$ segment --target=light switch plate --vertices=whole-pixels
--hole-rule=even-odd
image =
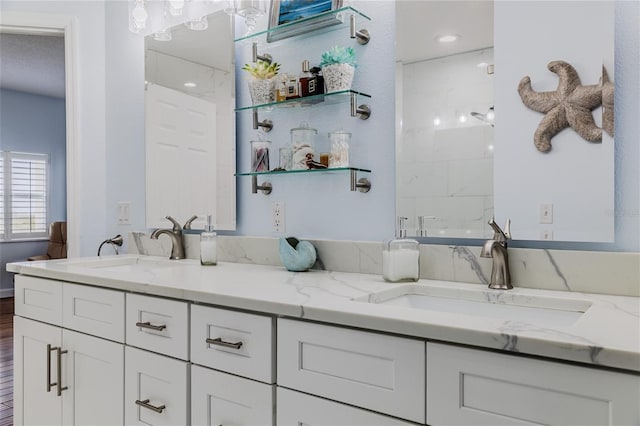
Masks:
[[[130,219],[130,202],[118,202],[117,204],[118,218],[118,224],[121,225],[129,225],[131,224]]]
[[[540,216],[539,220],[540,220],[539,224],[552,224],[553,222],[553,204],[549,203],[544,203],[546,204],[540,204]]]

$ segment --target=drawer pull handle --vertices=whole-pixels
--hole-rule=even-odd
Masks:
[[[153,325],[149,322],[136,322],[136,326],[141,328],[145,328],[150,329],[156,331],[163,331],[166,327],[166,325]]]
[[[62,355],[68,353],[68,350],[63,350],[59,347],[54,347],[47,343],[47,392],[50,392],[52,387],[57,386],[57,396],[61,396],[63,391],[68,389],[68,387],[62,387]],[[51,384],[51,353],[55,351],[57,352],[56,362],[57,372],[57,381]]]
[[[63,354],[67,354],[68,352],[67,350],[63,350],[59,347],[55,348],[57,351],[57,396],[61,396],[63,390],[67,390],[68,386],[62,387],[62,356]]]
[[[243,344],[242,342],[238,342],[234,343],[228,342],[223,341],[222,338],[210,339],[212,338],[206,338],[206,343],[234,349],[240,349]]]
[[[57,350],[59,348],[55,347],[52,347],[51,344],[47,344],[47,370],[46,368],[47,374],[47,392],[50,392],[52,387],[57,385],[57,383],[51,383],[51,354],[52,352]]]
[[[135,403],[140,406],[148,409],[153,411],[157,413],[162,413],[163,411],[166,407],[166,405],[156,406],[149,404],[150,399],[147,399],[143,400],[136,400]]]

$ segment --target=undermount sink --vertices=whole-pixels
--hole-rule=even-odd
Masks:
[[[591,302],[578,299],[531,294],[532,291],[526,292],[489,290],[485,288],[472,289],[467,287],[461,288],[453,286],[449,287],[442,287],[414,284],[407,284],[355,299],[354,301],[371,303],[405,308],[474,316],[521,322],[539,325],[568,326],[573,324],[591,307]]]
[[[83,268],[96,269],[107,271],[123,272],[150,271],[158,268],[175,267],[181,265],[181,261],[170,260],[161,258],[138,256],[117,256],[113,257],[86,261],[68,261],[69,265]]]

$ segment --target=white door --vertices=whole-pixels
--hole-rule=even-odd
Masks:
[[[274,424],[274,385],[269,385],[194,365],[192,369],[191,390],[191,404],[192,426],[201,426],[234,425],[241,426],[262,425],[266,426]]]
[[[68,330],[63,330],[63,348],[68,351],[63,356],[63,368],[65,384],[68,388],[63,394],[63,425],[91,426],[101,425],[110,426],[123,424],[124,418],[123,400],[124,382],[124,345]]]
[[[188,412],[189,402],[188,385],[189,363],[127,346],[125,352],[125,424],[130,425],[170,425],[183,426],[188,425]]]
[[[212,103],[177,91],[153,84],[148,84],[145,97],[146,165],[146,225],[150,228],[165,227],[170,223],[163,218],[169,214],[182,223],[195,214],[204,219],[207,214],[216,214],[216,105]]]
[[[16,425],[33,426],[58,425],[62,424],[62,397],[57,394],[58,371],[57,366],[57,348],[61,348],[62,338],[62,330],[58,327],[15,316],[14,321],[14,420]],[[62,385],[66,386],[63,378]]]

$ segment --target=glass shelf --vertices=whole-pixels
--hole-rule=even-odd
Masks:
[[[341,29],[350,27],[350,16],[353,15],[358,19],[371,20],[371,18],[359,11],[349,6],[321,13],[307,18],[301,19],[262,31],[240,37],[234,40],[235,43],[252,42],[260,44],[267,43],[271,46],[276,46],[282,41],[294,38],[299,39]]]
[[[332,105],[350,102],[352,95],[361,96],[371,99],[371,95],[352,90],[345,90],[341,91],[317,95],[277,102],[240,107],[235,109],[236,112],[250,110],[262,110],[269,111],[274,108],[311,107],[325,105]]]
[[[312,169],[290,170],[275,170],[271,171],[251,172],[236,173],[235,176],[258,176],[265,175],[288,174],[315,173],[323,173],[342,172],[351,171],[360,172],[371,173],[371,170],[359,168],[349,167],[344,167],[342,168],[334,168]]]
[[[250,176],[252,181],[252,193],[258,193],[258,190],[265,195],[269,195],[273,189],[272,183],[265,181],[258,185],[258,176],[293,174],[310,173],[321,174],[325,174],[345,172],[349,172],[350,180],[350,186],[349,187],[352,192],[357,191],[364,193],[369,192],[372,186],[370,180],[366,178],[362,178],[358,179],[358,172],[371,173],[371,170],[351,167],[345,167],[341,168],[308,169],[300,170],[278,170],[263,172],[252,172],[236,173],[235,176]]]

